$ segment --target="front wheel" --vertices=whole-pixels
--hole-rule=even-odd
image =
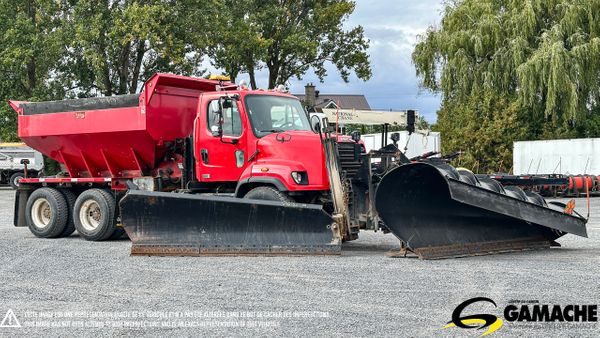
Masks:
[[[270,201],[289,202],[293,202],[293,200],[287,195],[274,188],[266,186],[263,186],[254,188],[247,193],[244,197],[245,199],[266,200]]]
[[[115,213],[116,211],[116,202],[113,196],[107,191],[100,189],[89,189],[80,194],[75,203],[73,210],[74,223],[78,233],[86,240],[95,241],[102,241],[110,238],[117,229]]]

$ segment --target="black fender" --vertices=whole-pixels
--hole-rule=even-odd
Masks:
[[[252,188],[259,186],[269,185],[273,186],[278,190],[284,192],[288,191],[287,187],[278,179],[273,177],[250,177],[250,178],[239,181],[236,188],[235,193],[236,197],[240,198]]]

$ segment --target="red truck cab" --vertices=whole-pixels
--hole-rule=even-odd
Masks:
[[[292,195],[298,195],[302,192],[326,191],[330,188],[319,136],[312,131],[306,112],[297,98],[283,92],[269,91],[236,90],[223,92],[205,93],[200,95],[197,115],[194,126],[194,138],[195,177],[199,183],[217,183],[230,182],[236,185],[236,196],[242,197],[255,186],[268,185]]]

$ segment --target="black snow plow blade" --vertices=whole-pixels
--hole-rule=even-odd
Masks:
[[[547,248],[560,245],[553,241],[567,233],[587,237],[586,220],[578,214],[569,215],[564,212],[565,205],[555,202],[546,203],[539,195],[523,191],[518,188],[504,187],[490,179],[475,177],[472,173],[465,170],[458,170],[446,164],[413,163],[398,167],[385,175],[377,188],[376,197],[377,212],[389,230],[405,244],[407,249],[424,259],[434,259],[489,254],[501,252]]]
[[[341,254],[341,240],[331,231],[332,219],[319,205],[295,204],[214,196],[138,191],[134,190],[127,193],[120,203],[122,221],[124,228],[132,242],[131,255],[188,256],[211,255],[314,255]]]

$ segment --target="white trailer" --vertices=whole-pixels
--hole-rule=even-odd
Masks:
[[[588,138],[586,139],[575,139],[532,141],[521,141],[513,143],[513,171],[515,175],[532,174],[550,174],[581,175],[585,174],[600,175],[600,138]]]
[[[17,188],[19,179],[25,176],[25,166],[22,162],[22,160],[28,160],[29,164],[27,165],[28,175],[30,177],[37,177],[39,172],[43,169],[43,155],[39,152],[27,146],[23,143],[0,143],[0,184],[9,184],[15,189]]]

